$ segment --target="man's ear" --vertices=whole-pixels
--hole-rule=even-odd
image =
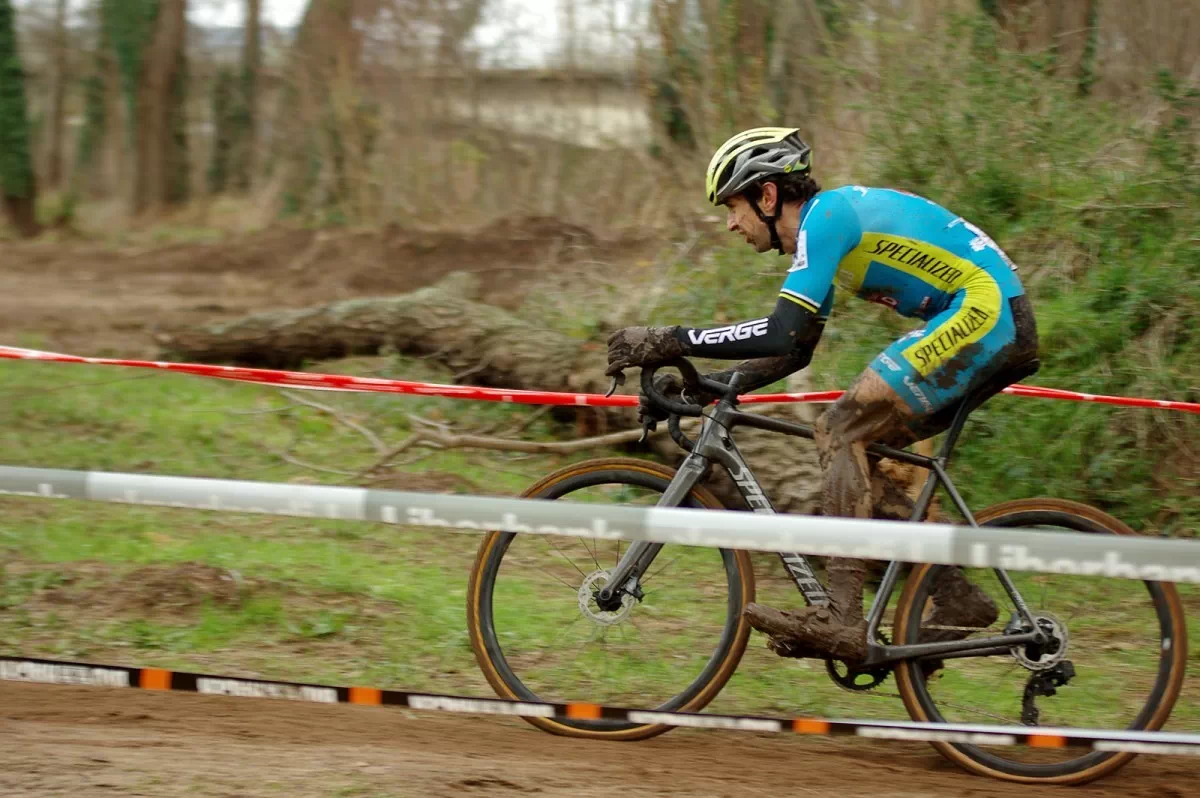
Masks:
[[[778,186],[773,182],[768,181],[761,184],[761,196],[758,204],[761,211],[768,216],[772,215],[776,208],[778,200]]]

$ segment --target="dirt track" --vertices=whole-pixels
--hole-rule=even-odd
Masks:
[[[643,743],[596,743],[551,737],[516,720],[449,716],[389,709],[298,704],[276,701],[0,682],[0,795],[149,796],[403,796],[514,795],[583,796],[616,795],[661,796],[734,796],[765,794],[891,798],[938,796],[1001,798],[1047,794],[1173,798],[1193,795],[1199,769],[1194,760],[1140,757],[1116,776],[1091,787],[1051,791],[989,781],[960,773],[925,745],[680,730]]]

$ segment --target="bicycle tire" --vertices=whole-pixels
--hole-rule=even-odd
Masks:
[[[516,534],[494,531],[486,534],[478,549],[467,591],[467,622],[470,641],[478,663],[490,686],[503,698],[524,701],[541,701],[517,676],[507,662],[493,623],[492,595],[500,563]],[[696,712],[711,702],[731,677],[745,651],[751,629],[740,611],[756,597],[753,568],[747,552],[721,549],[721,554],[731,590],[728,599],[729,614],[718,646],[704,671],[678,694],[656,709]],[[675,475],[674,469],[650,462],[629,458],[600,458],[567,466],[543,478],[520,494],[527,498],[556,499],[578,489],[599,484],[632,485],[662,493]],[[647,739],[672,729],[662,724],[615,724],[610,721],[562,720],[535,717],[523,719],[549,733],[580,738],[627,741]],[[710,491],[697,485],[682,506],[715,509],[727,509]]]
[[[1015,761],[984,750],[977,746],[963,743],[933,742],[932,746],[953,763],[973,773],[1012,782],[1031,784],[1079,785],[1110,774],[1127,764],[1137,754],[1130,752],[1092,752],[1058,763],[1032,763]],[[1187,663],[1187,638],[1185,614],[1174,584],[1145,581],[1155,607],[1163,643],[1158,670],[1148,699],[1128,729],[1157,731],[1164,725],[1179,695],[1184,680]],[[1136,535],[1134,531],[1119,520],[1095,508],[1067,500],[1041,498],[1007,502],[989,507],[975,517],[980,526],[1016,527],[1050,523],[1080,532]],[[916,642],[927,593],[944,566],[925,564],[915,567],[897,604],[895,633],[897,642]],[[945,722],[928,690],[919,663],[911,660],[899,663],[895,670],[898,689],[911,718],[919,722]]]

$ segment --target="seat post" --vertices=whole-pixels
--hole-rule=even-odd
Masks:
[[[953,449],[970,413],[970,397],[968,396],[958,405],[952,424],[948,430],[947,435],[937,459],[945,463]]]

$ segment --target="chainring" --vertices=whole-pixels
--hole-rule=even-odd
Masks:
[[[844,661],[832,658],[826,658],[825,663],[827,673],[833,682],[840,688],[849,692],[869,692],[882,684],[892,672],[892,667],[887,665],[864,668],[854,668]],[[880,643],[886,645],[891,642],[883,632],[876,632]]]

